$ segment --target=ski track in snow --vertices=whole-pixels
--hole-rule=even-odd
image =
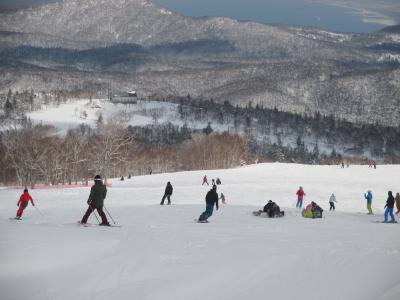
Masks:
[[[44,217],[30,205],[25,210],[22,221],[9,220],[16,212],[16,204],[21,191],[13,189],[0,189],[0,282],[1,298],[9,300],[20,299],[174,299],[179,300],[216,299],[311,299],[392,300],[400,298],[400,224],[379,224],[372,221],[381,220],[388,190],[400,191],[398,177],[400,166],[378,166],[377,171],[364,166],[352,166],[343,170],[337,166],[311,166],[273,163],[262,164],[227,170],[198,171],[140,176],[122,182],[114,179],[105,201],[106,207],[122,228],[109,228],[97,226],[84,227],[76,224],[85,211],[89,188],[30,190],[31,194]],[[199,224],[192,221],[205,209],[204,198],[210,187],[201,185],[204,174],[210,179],[220,177],[223,184],[217,188],[225,194],[228,204],[215,211],[208,224]],[[325,209],[323,219],[304,219],[295,207],[295,192],[300,184],[306,191],[305,203],[314,200]],[[262,208],[269,198],[276,201],[286,213],[284,218],[273,219],[252,216],[251,212]],[[159,204],[167,181],[175,187],[171,206]],[[373,207],[375,215],[367,216],[363,193],[370,188],[374,195]],[[333,191],[337,197],[337,212],[328,212],[328,198]],[[96,225],[96,219],[91,215],[89,221]]]

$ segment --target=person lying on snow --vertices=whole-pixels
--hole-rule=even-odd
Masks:
[[[303,209],[302,214],[303,217],[308,218],[322,218],[322,215],[323,209],[314,202],[312,201],[311,203],[307,205],[305,209]]]
[[[281,211],[279,206],[276,203],[271,200],[269,200],[267,204],[264,206],[263,210],[261,210],[253,212],[254,215],[259,216],[263,213],[264,213],[270,218],[279,217],[283,217],[284,215],[284,211]]]

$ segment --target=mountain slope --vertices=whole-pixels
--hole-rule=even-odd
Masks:
[[[21,222],[8,219],[14,215],[21,190],[2,188],[0,192],[0,225],[2,237],[0,241],[0,286],[3,298],[11,300],[28,299],[32,300],[139,299],[162,300],[166,299],[199,300],[203,299],[220,300],[266,299],[283,300],[291,299],[326,300],[349,299],[378,300],[393,300],[399,297],[399,224],[376,224],[381,220],[388,187],[398,184],[399,166],[379,166],[375,171],[364,165],[342,169],[337,166],[310,166],[291,164],[261,164],[228,170],[200,171],[136,176],[124,181],[113,180],[105,201],[105,206],[122,228],[81,227],[76,224],[87,208],[86,201],[90,188],[46,189],[29,190],[37,206],[27,206]],[[204,197],[210,187],[200,185],[205,173],[210,178],[218,177],[223,181],[217,191],[226,195],[227,205],[220,204],[219,210],[214,212],[209,224],[198,224],[193,221],[205,210]],[[307,193],[305,202],[315,201],[325,209],[323,219],[304,219],[295,208],[295,192],[301,183]],[[270,219],[251,215],[251,211],[261,209],[269,199],[275,200],[286,213],[284,218]],[[167,180],[175,187],[171,205],[159,206]],[[363,194],[368,188],[374,192],[373,216],[367,215]],[[337,196],[336,212],[328,211],[328,199],[333,191]],[[93,214],[88,221],[97,224]]]

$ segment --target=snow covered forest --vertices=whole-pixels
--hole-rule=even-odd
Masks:
[[[356,124],[343,120],[336,120],[331,116],[294,114],[250,105],[246,107],[233,106],[228,102],[219,105],[212,100],[174,97],[154,100],[138,100],[131,104],[113,104],[109,100],[73,99],[71,94],[55,93],[35,94],[32,90],[14,94],[11,90],[3,98],[2,130],[0,148],[1,182],[33,186],[37,183],[52,184],[75,184],[88,181],[94,173],[102,173],[106,178],[121,176],[189,170],[227,168],[249,163],[271,161],[317,164],[364,163],[371,159],[384,163],[399,163],[399,128],[365,124]],[[66,111],[67,106],[74,112],[76,123],[60,132],[56,122]],[[148,118],[141,124],[134,122],[139,118]],[[44,124],[41,115],[52,119]],[[52,108],[56,110],[48,113],[46,108]],[[93,123],[86,123],[91,117]]]

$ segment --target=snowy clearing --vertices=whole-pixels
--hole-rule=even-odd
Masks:
[[[143,126],[157,124],[171,123],[178,126],[183,126],[185,122],[192,129],[201,129],[206,127],[211,120],[206,119],[201,121],[188,118],[186,121],[181,121],[178,111],[178,105],[173,103],[154,101],[137,100],[135,104],[129,104],[113,103],[105,99],[79,99],[57,105],[50,105],[39,110],[28,113],[27,116],[36,123],[51,125],[55,127],[60,134],[64,134],[70,129],[77,128],[81,123],[92,127],[96,127],[97,121],[101,114],[105,120],[118,116],[125,121],[126,125],[137,126]],[[219,124],[217,131],[224,131],[229,129],[229,125]]]
[[[22,221],[9,220],[16,212],[16,204],[22,190],[0,189],[0,287],[2,299],[69,299],[164,299],[185,300],[210,299],[245,299],[392,300],[400,298],[400,224],[378,224],[373,221],[381,220],[388,190],[400,191],[398,177],[400,166],[380,166],[375,170],[361,165],[343,169],[337,166],[312,166],[273,163],[262,164],[227,170],[199,171],[142,176],[123,181],[113,180],[104,204],[122,228],[83,227],[76,224],[85,211],[89,188],[30,190],[31,194],[44,217],[30,204],[24,212]],[[193,222],[205,208],[204,198],[209,186],[201,186],[202,178],[206,173],[209,179],[218,177],[223,181],[217,192],[225,194],[228,204],[215,211],[208,225]],[[295,208],[295,193],[300,184],[306,191],[305,203],[314,200],[325,209],[323,219],[304,219]],[[251,211],[260,209],[269,199],[276,201],[287,212],[284,218],[271,219],[252,216]],[[167,180],[173,184],[172,206],[159,206]],[[366,216],[366,204],[362,194],[370,188],[374,194],[373,209],[376,215]],[[328,212],[328,198],[333,191],[338,199],[336,212]],[[97,223],[93,215],[88,219],[92,223]]]

